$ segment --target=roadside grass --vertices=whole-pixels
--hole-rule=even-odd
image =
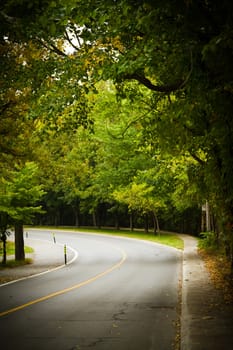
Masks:
[[[21,261],[19,260],[7,260],[6,264],[0,263],[0,270],[6,268],[15,268],[15,267],[27,265],[32,263],[33,260],[30,258],[26,258],[26,259]]]
[[[41,226],[37,226],[33,228],[36,228],[56,230],[66,230],[83,233],[87,233],[111,235],[115,236],[131,238],[149,241],[166,245],[170,246],[177,249],[183,250],[184,245],[183,241],[177,234],[163,231],[159,234],[155,234],[151,232],[146,233],[139,230],[131,231],[127,229],[122,229],[118,230],[112,229],[103,229],[105,228],[100,229],[91,227],[87,228],[88,227],[82,227],[78,228],[68,227]]]
[[[22,261],[16,260],[11,256],[15,254],[15,246],[14,242],[10,241],[7,241],[6,245],[7,251],[7,260],[6,264],[4,264],[0,263],[0,269],[5,268],[12,268],[32,263],[32,259],[28,258]],[[25,247],[25,253],[32,253],[34,252],[33,248],[26,246]],[[2,241],[0,244],[0,255],[1,257],[3,256],[3,252]]]

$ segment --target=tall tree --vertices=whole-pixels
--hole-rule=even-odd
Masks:
[[[68,81],[68,88],[72,83],[77,87],[90,89],[96,81],[111,79],[116,83],[121,95],[125,92],[129,81],[136,81],[139,86],[143,86],[151,92],[149,105],[152,111],[145,120],[146,140],[154,145],[154,140],[173,155],[181,154],[185,156],[191,155],[196,162],[196,166],[190,165],[190,174],[194,168],[198,175],[197,185],[202,183],[203,193],[203,201],[210,200],[215,211],[220,226],[228,243],[232,247],[233,236],[232,231],[233,219],[232,156],[233,152],[232,113],[233,107],[232,86],[233,80],[232,61],[233,3],[227,0],[195,1],[178,0],[174,2],[167,0],[163,1],[99,0],[75,0],[51,2],[43,1],[32,4],[22,0],[14,2],[7,0],[0,6],[3,23],[0,28],[9,41],[28,42],[29,38],[53,55],[57,55],[59,64],[52,66],[56,83]],[[55,120],[59,109],[54,102],[51,109],[55,108]],[[51,66],[50,53],[44,62]],[[45,81],[40,90],[41,94],[46,85]],[[69,46],[68,52],[64,46],[65,41]],[[230,253],[233,263],[233,248]],[[195,177],[189,176],[190,180],[195,181]],[[65,110],[69,101],[63,104]]]
[[[10,221],[15,227],[15,256],[16,260],[24,260],[25,257],[24,252],[23,227],[24,222],[29,223],[35,214],[41,212],[41,207],[37,204],[43,195],[44,192],[38,178],[38,167],[33,163],[27,163],[24,167],[18,171],[11,171],[11,178],[7,180],[1,179],[0,184],[0,209],[1,219],[7,216],[8,218],[6,224],[8,225]]]

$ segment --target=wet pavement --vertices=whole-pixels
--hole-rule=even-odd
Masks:
[[[209,274],[197,250],[197,240],[191,236],[183,234],[179,236],[184,240],[182,288],[181,323],[181,337],[180,350],[233,350],[233,309],[232,305],[227,305],[223,302],[223,298],[220,291],[216,289],[211,281]],[[34,253],[25,256],[32,259],[32,263],[30,264],[15,268],[8,268],[0,270],[0,284],[32,276],[41,273],[46,273],[55,268],[62,268],[64,265],[64,247],[56,243],[51,239],[51,241],[45,241],[27,238],[25,238],[25,245],[32,247],[34,249]],[[72,258],[73,254],[71,251],[69,255],[69,260]]]

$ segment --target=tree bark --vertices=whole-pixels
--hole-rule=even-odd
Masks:
[[[153,215],[154,227],[154,234],[156,235],[157,233],[160,234],[160,230],[158,218],[155,211],[153,211]]]
[[[2,264],[5,265],[6,263],[6,259],[7,261],[6,256],[7,258],[6,249],[6,242],[7,239],[6,236],[5,232],[2,236],[3,248],[3,257]]]
[[[15,223],[15,260],[25,260],[24,244],[23,229],[23,224],[22,222],[19,222]]]
[[[148,216],[146,213],[145,217],[144,226],[144,232],[147,233],[149,232],[149,227]]]
[[[96,227],[97,227],[97,219],[95,210],[94,209],[92,214],[93,226]]]
[[[133,231],[134,230],[133,221],[133,215],[134,214],[130,213],[130,231]]]
[[[210,207],[208,201],[206,201],[206,230],[207,232],[211,231],[211,226],[210,211]]]
[[[72,207],[73,209],[74,214],[75,218],[75,225],[76,227],[80,227],[79,214],[79,208],[75,207]]]

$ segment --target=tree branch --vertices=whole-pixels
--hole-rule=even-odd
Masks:
[[[65,37],[66,39],[72,47],[76,50],[80,49],[75,45],[73,43],[69,36],[68,32],[67,31],[66,29],[65,32]]]
[[[82,45],[81,43],[79,34],[76,29],[74,25],[74,28],[73,28],[77,41],[79,45],[80,48]]]
[[[50,44],[52,48],[54,51],[55,52],[59,55],[64,57],[68,57],[67,56],[64,52],[59,49],[52,43]]]
[[[193,62],[192,51],[190,51],[190,69],[185,79],[181,79],[174,83],[175,84],[163,85],[154,85],[149,79],[144,76],[137,73],[130,74],[124,75],[125,79],[132,79],[136,80],[148,88],[153,91],[165,93],[170,93],[178,90],[184,87],[187,83],[192,73],[193,67]]]
[[[107,122],[106,123],[106,129],[108,133],[110,136],[111,137],[115,139],[123,139],[128,129],[134,124],[138,121],[142,119],[147,116],[150,112],[150,110],[148,111],[142,115],[141,115],[138,117],[128,122],[128,123],[124,128],[122,131],[120,131],[118,135],[114,135],[109,129]]]
[[[155,85],[147,78],[136,73],[132,73],[134,74],[129,74],[125,75],[125,79],[133,80],[137,80],[137,81],[145,86],[149,89],[153,91],[164,93],[169,93],[177,90],[183,87],[184,82],[183,80],[179,80],[179,81],[173,84],[169,85]]]
[[[51,50],[58,54],[60,56],[67,57],[67,55],[62,51],[56,47],[53,43],[48,43],[50,44],[45,43],[42,39],[38,38],[37,37],[37,41],[48,50]]]
[[[194,153],[193,152],[189,150],[190,155],[192,156],[194,160],[196,160],[199,164],[204,165],[205,165],[205,161],[204,161]]]

